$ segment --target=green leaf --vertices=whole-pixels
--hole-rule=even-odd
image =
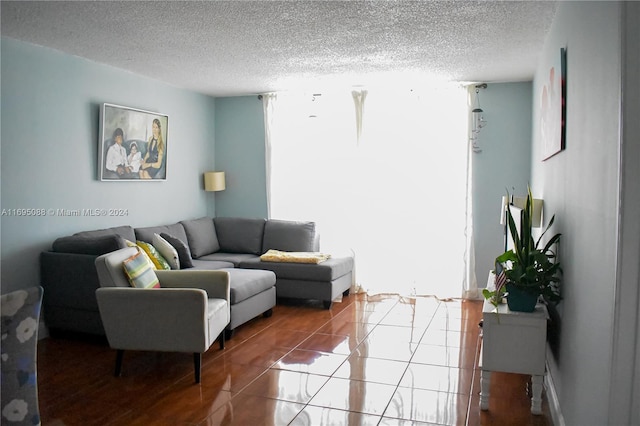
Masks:
[[[509,265],[509,269],[505,268],[505,275],[509,284],[517,286],[527,291],[542,295],[549,301],[557,301],[561,300],[559,288],[560,277],[562,270],[560,263],[556,261],[556,254],[550,249],[560,240],[561,234],[556,234],[548,240],[543,249],[538,249],[543,238],[555,221],[555,216],[552,216],[551,220],[538,239],[534,241],[532,229],[533,196],[529,187],[525,204],[521,212],[520,225],[518,230],[510,207],[507,208],[507,220],[508,230],[513,240],[514,248],[496,257],[496,261],[504,266]]]

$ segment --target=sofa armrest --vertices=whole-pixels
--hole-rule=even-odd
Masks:
[[[177,289],[173,288],[143,289],[120,287],[105,287],[96,290],[96,296],[100,312],[110,346],[117,349],[189,352],[205,352],[208,346],[206,327],[208,303],[207,292],[199,289]]]
[[[228,303],[230,299],[230,276],[227,271],[213,270],[190,270],[159,270],[155,271],[162,288],[194,288],[206,291],[209,298],[219,298],[227,300]]]
[[[95,297],[95,290],[100,287],[95,265],[96,255],[49,252],[41,252],[40,257],[40,282],[44,289],[43,304],[45,308],[43,312],[46,320],[46,307],[51,306],[66,307],[97,312],[97,305]]]

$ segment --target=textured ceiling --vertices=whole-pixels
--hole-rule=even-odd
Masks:
[[[354,1],[340,2],[318,1],[230,1],[179,2],[175,1],[68,1],[1,1],[1,35],[45,46],[166,82],[175,86],[217,96],[241,95],[299,88],[317,90],[332,85],[362,86],[392,83],[415,85],[432,80],[479,82],[520,81],[532,79],[539,54],[556,10],[556,2],[442,1]]]

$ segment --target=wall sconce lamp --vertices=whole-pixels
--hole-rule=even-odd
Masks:
[[[470,139],[473,145],[473,150],[476,154],[482,151],[477,143],[478,135],[480,131],[487,123],[482,114],[484,112],[480,106],[479,91],[481,89],[487,89],[487,83],[483,83],[475,86],[475,92],[474,107],[471,112],[471,135]]]
[[[225,181],[225,172],[220,172],[213,171],[209,172],[204,172],[204,185],[205,191],[221,191],[225,190],[226,186]]]

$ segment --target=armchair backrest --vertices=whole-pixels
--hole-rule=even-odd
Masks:
[[[138,252],[138,248],[134,247],[129,247],[111,252],[100,256],[96,258],[95,263],[99,281],[101,287],[130,287],[130,284],[124,271],[123,264],[124,261]]]

